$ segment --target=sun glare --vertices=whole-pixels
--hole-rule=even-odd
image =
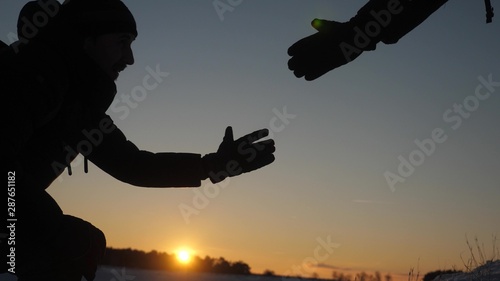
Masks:
[[[177,257],[178,261],[184,264],[185,264],[189,263],[191,259],[191,255],[188,251],[184,250],[180,250],[179,252],[178,250]]]

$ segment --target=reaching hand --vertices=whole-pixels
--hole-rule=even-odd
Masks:
[[[266,129],[262,129],[246,135],[234,141],[232,128],[227,126],[223,140],[217,152],[205,155],[202,160],[205,173],[208,178],[214,183],[220,182],[227,177],[235,176],[255,170],[265,166],[273,162],[275,158],[273,154],[275,150],[275,145],[272,139],[260,141],[259,140],[268,136],[270,132]]]
[[[318,19],[314,19],[311,24],[318,32],[300,40],[291,46],[288,50],[288,54],[293,57],[288,62],[289,69],[292,70],[297,78],[305,77],[306,80],[311,81],[334,69],[347,63],[355,59],[361,54],[363,50],[371,50],[375,49],[375,45],[371,44],[364,46],[357,46],[355,39],[356,31],[354,26],[351,22],[343,23]]]

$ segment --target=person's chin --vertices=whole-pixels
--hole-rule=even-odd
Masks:
[[[119,75],[119,71],[113,71],[115,70],[108,72],[108,76],[114,81],[116,81],[118,79]]]
[[[111,78],[115,81],[117,80],[120,74],[124,69],[112,69],[110,73]]]

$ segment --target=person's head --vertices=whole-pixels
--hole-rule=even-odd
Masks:
[[[137,35],[136,23],[133,16],[124,3],[119,0],[71,0],[66,2],[62,5],[63,11],[71,15],[69,20],[71,24],[80,34],[84,38],[83,49],[91,59],[93,59],[104,71],[108,76],[114,80],[118,78],[119,72],[123,70],[126,66],[134,63],[134,58],[131,46]]]
[[[18,26],[18,33],[21,38],[35,38],[39,34],[51,37],[53,42],[67,46],[76,51],[81,50],[99,65],[110,78],[116,80],[119,74],[126,66],[134,63],[133,53],[131,49],[131,44],[135,39],[137,35],[136,23],[130,11],[121,0],[67,0],[60,6],[56,0],[40,0],[27,3],[19,15]],[[44,17],[51,20],[44,22],[52,27],[39,26],[40,19]]]

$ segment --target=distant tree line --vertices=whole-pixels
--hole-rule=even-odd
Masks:
[[[131,249],[121,249],[107,248],[105,255],[100,264],[107,266],[127,267],[151,270],[184,271],[200,272],[226,274],[245,275],[251,274],[249,265],[241,261],[232,262],[227,260],[222,257],[214,258],[207,256],[203,258],[196,256],[192,257],[189,264],[181,264],[177,259],[175,254],[170,254],[155,251],[147,252]]]

